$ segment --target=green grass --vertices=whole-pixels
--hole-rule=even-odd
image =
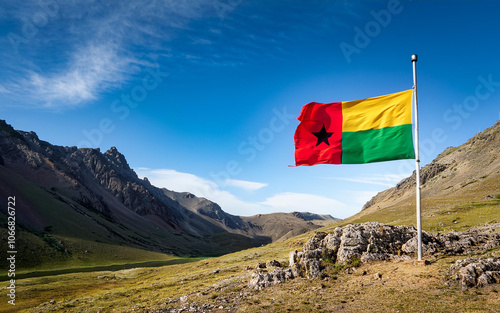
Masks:
[[[25,279],[18,281],[17,289],[18,295],[29,294],[15,309],[30,312],[132,312],[145,312],[157,309],[182,308],[192,302],[227,307],[238,297],[239,312],[333,312],[348,308],[350,312],[390,312],[399,310],[403,312],[474,312],[478,311],[493,312],[498,304],[500,287],[496,286],[463,292],[455,286],[443,285],[443,274],[456,257],[444,257],[429,265],[416,267],[410,262],[378,262],[366,265],[358,264],[353,274],[349,275],[340,269],[335,275],[336,279],[320,280],[297,279],[259,291],[251,290],[246,287],[247,279],[241,277],[249,274],[245,267],[280,256],[281,261],[296,244],[290,240],[197,262],[154,268],[141,268],[109,272],[68,274],[51,277]],[[185,303],[168,301],[187,295],[188,299]],[[496,249],[485,255],[500,254],[500,250]],[[379,273],[382,278],[374,279],[374,273]],[[4,305],[0,312],[8,312]],[[56,304],[50,304],[49,300],[54,300]],[[214,274],[214,269],[219,269],[218,273]],[[224,299],[230,299],[229,305]]]
[[[441,199],[423,199],[421,207],[422,217],[422,227],[424,230],[437,232],[453,230],[459,231],[469,229],[470,227],[483,225],[491,222],[500,220],[500,201],[497,199],[482,201],[472,202]],[[407,199],[407,200],[380,210],[376,210],[367,214],[359,214],[334,224],[325,229],[331,231],[334,227],[346,225],[352,223],[362,223],[372,221],[376,221],[392,225],[416,225],[416,208],[414,199]],[[459,223],[452,223],[456,221]]]
[[[78,238],[60,237],[52,238],[51,240],[62,246],[64,250],[51,249],[48,243],[33,234],[26,232],[19,232],[17,239],[17,247],[18,253],[16,257],[18,260],[16,269],[17,273],[26,273],[36,271],[46,271],[66,269],[92,267],[156,261],[167,261],[181,258],[169,255],[126,246],[114,245],[100,242],[83,240]],[[4,257],[0,262],[1,266],[0,271],[0,275],[5,275],[7,267]],[[69,254],[67,251],[73,251]]]
[[[322,264],[327,274],[332,277],[337,275],[349,268],[356,268],[361,266],[362,264],[361,260],[358,258],[348,261],[350,262],[344,263],[336,263],[331,260],[332,259],[327,258],[323,258],[323,260]]]

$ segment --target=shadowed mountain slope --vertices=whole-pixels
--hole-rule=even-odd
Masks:
[[[273,216],[259,222],[255,219],[230,215],[222,210],[219,205],[206,199],[197,197],[189,193],[179,193],[155,187],[146,179],[140,179],[129,166],[124,156],[114,146],[104,153],[97,149],[56,146],[42,140],[33,132],[17,131],[0,119],[0,198],[5,199],[10,196],[16,196],[18,230],[21,229],[18,243],[29,251],[34,247],[38,247],[40,253],[33,253],[23,264],[35,265],[45,256],[57,254],[60,259],[77,259],[84,263],[86,259],[92,259],[92,250],[102,250],[105,245],[123,246],[177,255],[209,256],[222,254],[272,242],[290,233],[300,233],[320,227],[325,221],[324,217],[317,216],[318,224],[314,223],[314,215],[304,213],[307,219],[290,213]],[[5,216],[7,208],[3,201],[0,205],[0,215]],[[6,217],[2,219],[2,236],[6,234]]]

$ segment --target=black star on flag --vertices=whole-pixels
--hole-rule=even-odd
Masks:
[[[318,132],[312,132],[312,134],[316,136],[318,139],[316,145],[317,146],[323,142],[328,145],[329,145],[328,137],[329,139],[333,133],[334,132],[330,133],[326,131],[325,125],[323,125],[321,130]]]

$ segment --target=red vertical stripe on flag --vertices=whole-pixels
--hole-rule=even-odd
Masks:
[[[330,103],[321,103],[311,102],[303,107],[300,115],[298,119],[300,123],[295,133],[295,160],[296,166],[303,165],[326,164],[342,164],[342,102]]]

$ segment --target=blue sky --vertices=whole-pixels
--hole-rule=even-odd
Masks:
[[[460,145],[476,133],[494,124],[500,117],[500,46],[498,42],[500,3],[495,1],[246,1],[239,0],[195,1],[24,1],[20,3],[2,0],[0,12],[0,116],[17,129],[35,131],[42,139],[58,145],[100,148],[102,152],[115,145],[141,177],[146,176],[156,185],[178,191],[189,191],[217,202],[229,213],[244,215],[275,212],[308,211],[344,218],[357,213],[365,202],[378,192],[394,185],[414,170],[414,160],[356,165],[326,165],[290,168],[294,161],[293,137],[301,107],[310,101],[323,102],[348,101],[401,91],[412,88],[411,54],[419,54],[418,77],[422,164],[430,163],[445,147]]]

